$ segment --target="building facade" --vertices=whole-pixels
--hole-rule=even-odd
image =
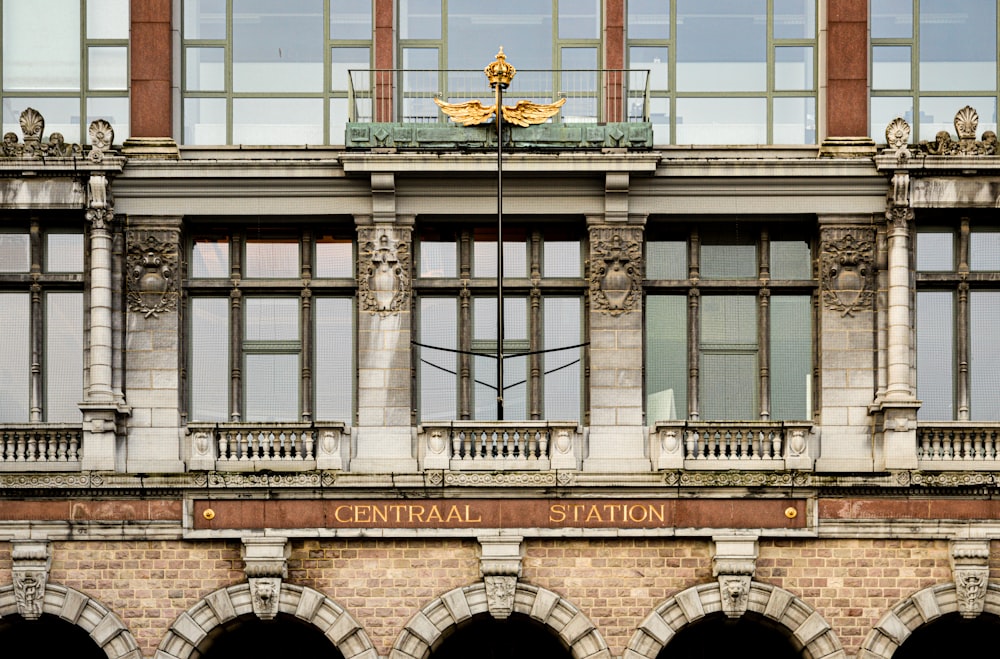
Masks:
[[[993,331],[1000,319],[997,126],[999,5],[985,0],[538,0],[492,7],[470,0],[52,0],[46,16],[29,0],[1,0],[3,139],[0,166],[0,516],[0,647],[24,656],[192,659],[294,653],[350,659],[439,659],[464,655],[676,659],[730,655],[883,659],[987,652],[1000,623],[997,475],[1000,471],[1000,359]],[[433,102],[509,105],[496,119],[466,127],[450,121]],[[501,48],[518,72],[498,95],[482,73]],[[521,102],[562,104],[556,117],[528,126],[512,125]]]

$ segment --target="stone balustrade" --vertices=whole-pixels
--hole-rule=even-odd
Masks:
[[[79,471],[83,442],[81,425],[67,424],[4,424],[0,429],[0,471]]]
[[[525,470],[578,469],[577,457],[582,432],[574,422],[529,421],[431,421],[418,426],[418,441],[423,469],[476,470]]]
[[[974,422],[935,422],[931,424],[919,424],[917,432],[917,451],[918,463],[921,469],[982,469],[988,465],[990,469],[995,469],[1000,457],[1000,427]]]
[[[810,435],[813,425],[807,422],[769,421],[753,422],[716,422],[671,421],[656,423],[650,430],[651,443],[650,454],[657,469],[683,468],[688,469],[753,469],[757,470],[812,469],[814,460],[810,457]]]
[[[187,428],[189,436],[188,469],[203,469],[223,471],[255,471],[259,470],[294,471],[317,469],[343,469],[343,460],[341,454],[342,440],[347,431],[344,425],[339,423],[321,424],[285,422],[234,423],[190,423]]]

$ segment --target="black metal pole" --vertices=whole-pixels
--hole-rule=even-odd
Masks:
[[[504,319],[503,280],[504,275],[503,256],[502,156],[502,83],[497,82],[495,88],[497,143],[497,289],[497,417],[501,422],[504,418],[504,377],[503,365]]]

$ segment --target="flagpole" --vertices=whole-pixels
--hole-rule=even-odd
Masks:
[[[499,81],[494,84],[495,91],[497,142],[497,370],[497,420],[504,421],[504,374],[503,365],[504,321],[503,279],[504,275],[503,253],[502,158],[502,97],[503,83]]]

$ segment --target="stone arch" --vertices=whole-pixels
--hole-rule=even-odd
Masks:
[[[896,605],[878,621],[863,642],[858,654],[858,659],[888,659],[917,628],[944,615],[959,612],[958,598],[954,582],[947,582],[934,585],[919,591]],[[988,583],[983,612],[1000,616],[1000,585]]]
[[[42,614],[49,614],[84,630],[109,659],[141,659],[141,653],[135,639],[119,617],[98,601],[81,592],[69,587],[47,582],[42,603]],[[13,584],[0,587],[0,618],[18,614]]]
[[[214,591],[183,613],[174,621],[154,655],[154,659],[190,659],[199,644],[214,628],[242,615],[254,615],[249,582],[244,582]],[[378,655],[360,624],[340,606],[320,592],[311,588],[282,582],[277,612],[290,615],[314,625],[339,649],[346,659],[378,659]]]
[[[787,629],[807,659],[844,659],[846,655],[835,633],[821,615],[793,594],[779,587],[751,580],[747,610],[760,615]],[[623,655],[623,659],[655,659],[661,650],[678,631],[712,613],[723,612],[719,583],[713,582],[691,587],[663,602],[644,620],[632,637]]]
[[[411,618],[404,628],[389,654],[389,659],[425,659],[446,630],[478,614],[489,614],[485,583],[479,582],[452,590],[427,605]],[[569,649],[575,659],[611,659],[611,654],[605,641],[591,621],[572,604],[555,593],[544,588],[516,582],[513,613],[526,616],[552,629]]]

